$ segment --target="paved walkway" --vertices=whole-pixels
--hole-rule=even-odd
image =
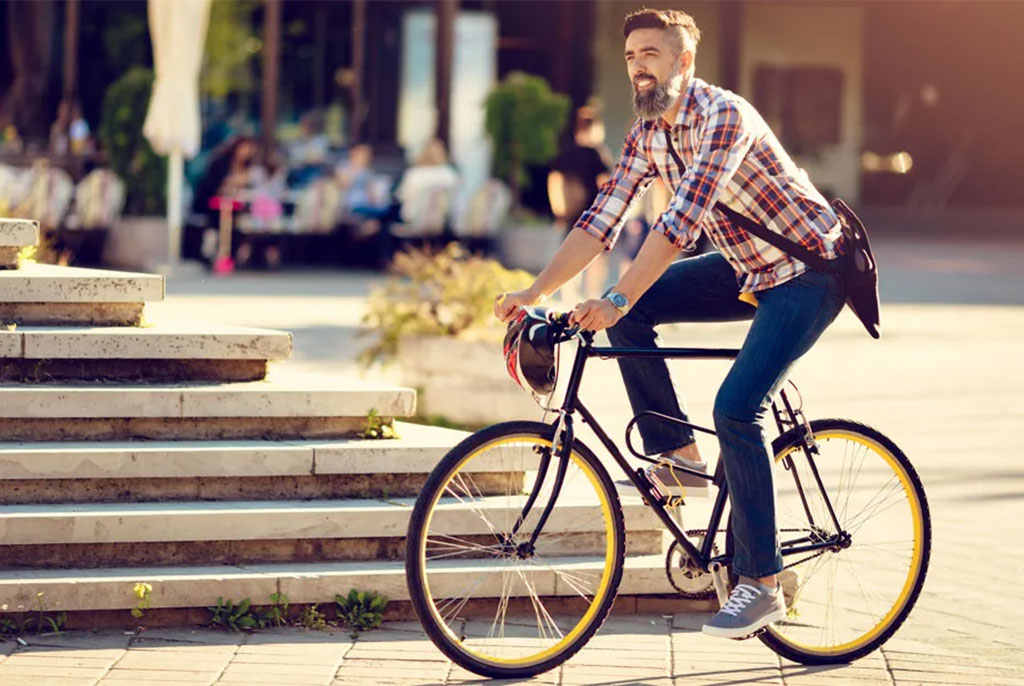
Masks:
[[[144,631],[140,634],[117,632],[70,632],[53,636],[29,637],[27,646],[0,642],[0,684],[7,686],[132,686],[136,685],[173,686],[227,685],[334,686],[353,684],[463,684],[489,681],[447,662],[414,622],[389,623],[354,640],[345,631],[333,633],[286,628],[245,635],[212,630],[169,629]],[[812,686],[850,683],[858,686],[928,684],[986,685],[1024,684],[1024,673],[992,659],[942,650],[895,636],[884,648],[850,665],[810,668],[781,660],[757,640],[738,642],[705,637],[696,630],[705,615],[678,615],[674,617],[628,616],[611,618],[599,634],[568,663],[529,681],[546,684],[767,684]]]

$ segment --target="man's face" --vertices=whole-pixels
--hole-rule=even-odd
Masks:
[[[628,76],[632,84],[634,112],[641,118],[648,121],[657,119],[676,101],[685,87],[683,67],[684,57],[690,53],[677,54],[667,40],[664,29],[644,28],[633,30],[625,40],[625,58]]]

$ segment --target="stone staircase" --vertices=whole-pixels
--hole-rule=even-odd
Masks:
[[[0,272],[0,395],[0,609],[0,615],[38,610],[69,613],[69,626],[134,625],[135,582],[152,584],[147,624],[205,622],[218,597],[267,604],[272,593],[284,593],[293,605],[327,603],[351,588],[379,591],[392,599],[392,615],[409,614],[402,559],[408,515],[427,474],[464,432],[397,422],[398,439],[370,440],[359,438],[371,409],[386,420],[413,416],[416,398],[410,389],[289,374],[286,368],[267,373],[268,363],[289,357],[292,337],[284,332],[219,325],[180,327],[146,323],[144,303],[163,299],[162,276],[28,264],[18,267],[10,262]],[[630,552],[621,590],[624,610],[637,609],[637,598],[668,592],[660,526],[636,499],[624,498]],[[33,223],[0,220],[0,259],[37,240]],[[472,534],[476,518],[455,509],[445,514],[459,533]],[[451,568],[454,585],[470,571],[464,563]]]

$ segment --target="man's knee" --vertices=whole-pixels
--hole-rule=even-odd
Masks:
[[[736,424],[747,424],[757,422],[763,414],[760,404],[751,401],[742,394],[724,385],[719,390],[716,396],[713,408],[713,417],[716,428],[720,431]]]

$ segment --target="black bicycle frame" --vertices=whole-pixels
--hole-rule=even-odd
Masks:
[[[705,535],[700,547],[695,546],[666,508],[666,503],[679,502],[662,494],[640,469],[633,469],[591,412],[583,405],[578,396],[584,368],[588,360],[595,357],[603,359],[633,358],[688,359],[735,359],[739,349],[599,347],[592,346],[593,333],[582,331],[559,416],[552,424],[555,432],[550,456],[561,460],[551,495],[532,534],[528,545],[531,549],[554,506],[562,485],[574,435],[573,416],[578,411],[584,423],[588,424],[612,457],[685,552],[702,568],[707,570],[712,562],[728,563],[728,555],[711,556],[715,535]],[[822,551],[839,545],[842,533],[812,457],[816,449],[808,432],[802,439],[804,451],[838,533],[824,540],[806,536],[782,543],[782,555]],[[717,531],[729,495],[721,461],[712,475],[683,467],[674,468],[714,482],[718,489],[707,527],[708,532]],[[790,427],[805,426],[798,411],[793,409],[784,391],[780,391],[784,412],[774,400],[771,407],[781,434]],[[652,415],[687,426],[694,430],[716,435],[714,430],[675,418],[655,413],[642,413],[634,417],[627,430],[627,444],[634,457],[655,464],[657,459],[638,453],[629,442],[629,432],[640,416]],[[536,495],[549,470],[546,455],[531,493]],[[811,526],[815,528],[800,480],[792,468],[798,490]],[[517,521],[517,530],[534,504],[535,497],[531,496]]]

